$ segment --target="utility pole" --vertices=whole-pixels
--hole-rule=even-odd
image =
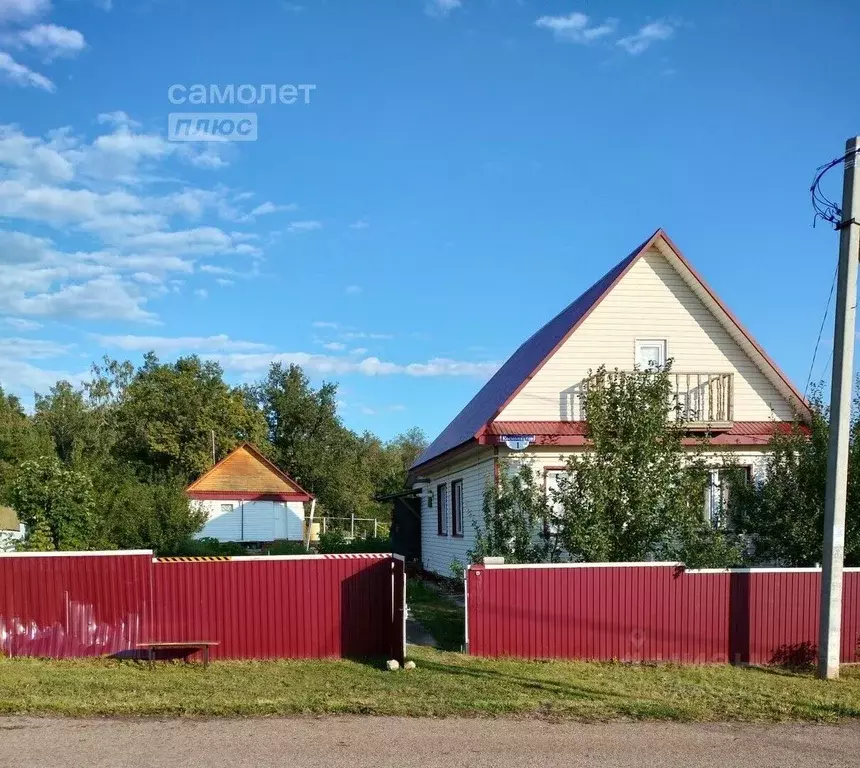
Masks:
[[[840,660],[844,543],[850,422],[852,400],[858,265],[860,258],[860,223],[854,217],[860,218],[860,182],[856,177],[860,136],[846,141],[841,223],[836,226],[840,232],[840,243],[835,314],[834,354],[831,384],[830,425],[824,517],[824,543],[820,611],[818,675],[823,679],[834,679],[839,677]]]

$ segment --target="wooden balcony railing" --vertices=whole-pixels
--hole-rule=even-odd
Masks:
[[[729,427],[734,419],[734,373],[699,373],[671,372],[669,376],[672,387],[671,399],[667,409],[669,418],[682,421],[692,429]],[[591,377],[563,393],[562,400],[563,419],[574,421],[587,421],[585,402],[588,387],[595,379]]]

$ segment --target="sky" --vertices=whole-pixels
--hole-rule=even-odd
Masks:
[[[860,67],[860,21],[849,2],[644,3],[511,0],[0,0],[0,385],[29,404],[61,377],[78,383],[101,356],[137,361],[152,348],[166,361],[188,353],[216,359],[233,383],[255,382],[274,360],[301,363],[315,384],[336,380],[345,424],[389,438],[415,424],[434,437],[518,345],[660,226],[801,389],[806,383],[833,277],[839,240],[831,227],[814,224],[808,190],[815,168],[842,153],[846,138],[860,133],[860,100],[848,85]],[[257,140],[247,142],[206,120],[170,134],[170,113],[254,113]],[[828,375],[833,332],[831,305],[811,378]],[[824,191],[840,196],[839,169],[825,177]],[[199,103],[201,98],[233,92],[235,104]]]

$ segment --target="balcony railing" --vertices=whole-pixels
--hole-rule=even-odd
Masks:
[[[669,418],[682,421],[692,429],[717,428],[730,425],[734,419],[734,382],[732,373],[697,373],[671,372],[669,377],[672,388],[671,399],[667,409]],[[585,404],[588,387],[594,382],[595,377],[590,377],[565,392],[562,399],[563,415],[570,421],[587,421]]]

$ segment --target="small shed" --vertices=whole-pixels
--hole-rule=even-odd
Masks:
[[[207,521],[197,536],[226,541],[258,543],[269,543],[279,540],[301,541],[304,537],[305,503],[312,501],[313,497],[251,444],[243,443],[185,490],[188,498],[200,504],[207,516]]]
[[[0,505],[0,551],[10,551],[14,550],[16,543],[24,538],[26,527],[20,522],[14,509],[8,506]]]

